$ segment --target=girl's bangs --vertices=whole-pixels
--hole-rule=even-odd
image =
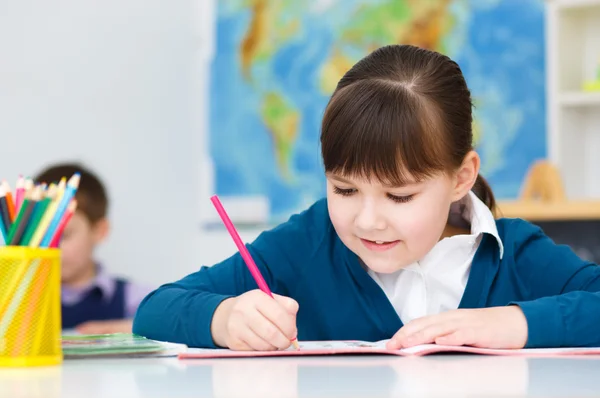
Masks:
[[[324,116],[321,135],[322,155],[326,172],[344,176],[368,180],[375,179],[386,185],[399,186],[422,181],[447,168],[447,163],[444,158],[442,134],[437,134],[436,115],[433,108],[404,86],[386,81],[369,80],[357,82],[336,92],[330,101]]]

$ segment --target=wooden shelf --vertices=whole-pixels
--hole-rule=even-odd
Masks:
[[[546,84],[547,104],[546,119],[548,152],[547,159],[559,169],[561,174],[566,198],[596,198],[600,192],[600,180],[596,178],[596,172],[600,167],[600,159],[597,155],[600,151],[600,93],[589,88],[590,82],[598,78],[600,50],[600,0],[546,0],[546,7]],[[593,209],[590,217],[596,217],[597,213]],[[539,214],[544,209],[536,209],[534,214]],[[548,214],[554,214],[556,210],[550,209]],[[575,214],[586,211],[575,209]],[[564,219],[570,216],[556,216]],[[564,210],[569,214],[573,212]]]
[[[600,92],[569,92],[561,94],[559,98],[560,102],[563,106],[574,107],[600,106]]]
[[[558,7],[564,9],[573,9],[584,8],[589,7],[600,6],[600,0],[550,0],[547,2],[555,4]]]
[[[524,201],[499,201],[498,206],[498,216],[509,218],[521,218],[530,221],[558,221],[581,220],[600,220],[600,201],[586,200],[549,203],[543,203],[536,201]]]

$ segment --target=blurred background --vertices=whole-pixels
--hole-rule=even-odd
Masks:
[[[600,145],[600,2],[591,0],[309,0],[198,0],[194,1],[132,0],[74,1],[0,0],[0,163],[3,177],[14,182],[18,174],[32,175],[51,162],[79,161],[93,170],[105,181],[110,197],[111,236],[97,254],[110,272],[155,285],[182,277],[202,266],[215,263],[237,251],[208,199],[217,192],[247,243],[265,228],[282,221],[324,195],[325,188],[318,143],[322,112],[337,81],[352,64],[375,48],[392,43],[413,44],[446,53],[461,65],[476,104],[474,124],[477,148],[482,158],[482,173],[491,184],[507,216],[520,216],[542,224],[562,239],[570,239],[580,252],[597,259],[600,182],[596,175]],[[532,166],[545,161],[558,173],[548,185],[557,184],[564,198],[529,207],[522,191]],[[580,231],[580,238],[569,238],[564,232]]]

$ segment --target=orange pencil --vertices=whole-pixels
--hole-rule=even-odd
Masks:
[[[5,180],[1,181],[5,189],[6,195],[7,205],[11,224],[13,222],[14,222],[16,215],[15,207],[15,203],[13,197],[9,183]]]

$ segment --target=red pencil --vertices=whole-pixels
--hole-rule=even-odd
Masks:
[[[51,248],[58,248],[59,243],[65,228],[68,223],[72,217],[77,207],[77,203],[75,199],[72,199],[68,206],[64,215],[57,227],[55,232],[50,241],[49,246]]]

